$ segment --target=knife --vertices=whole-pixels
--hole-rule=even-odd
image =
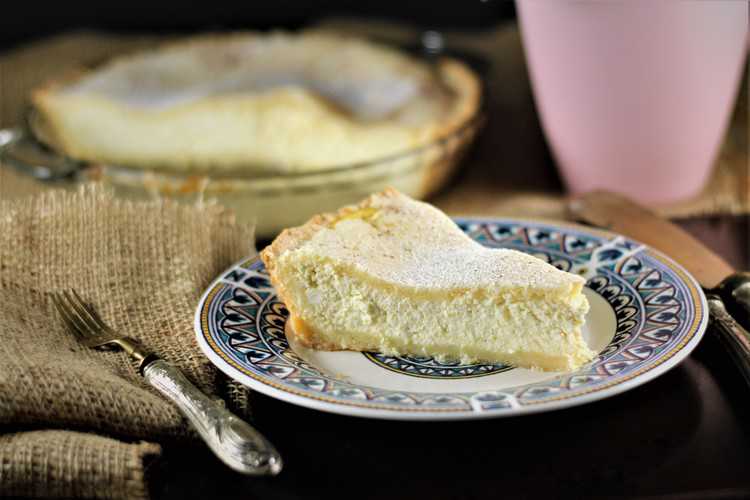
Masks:
[[[706,293],[710,319],[715,331],[737,365],[748,384],[750,384],[750,290],[750,273],[738,271],[687,232],[646,208],[621,195],[603,191],[595,191],[570,199],[567,207],[570,215],[578,220],[631,237],[668,255],[687,269],[699,282]]]

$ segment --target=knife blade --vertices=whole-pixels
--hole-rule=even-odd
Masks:
[[[718,287],[721,282],[736,271],[728,263],[687,232],[644,207],[639,205],[620,195],[601,191],[595,191],[571,200],[568,205],[569,211],[577,218],[596,226],[629,236],[663,252],[685,267],[699,282],[704,288],[711,289]]]
[[[635,239],[665,253],[686,268],[699,282],[706,292],[710,318],[721,340],[742,372],[746,380],[750,384],[750,290],[750,273],[737,271],[724,260],[687,232],[648,209],[637,204],[624,196],[604,191],[595,191],[571,199],[567,206],[569,214],[576,219]]]

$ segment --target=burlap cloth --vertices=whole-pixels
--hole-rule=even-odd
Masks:
[[[124,352],[102,352],[82,347],[64,328],[50,302],[48,293],[72,287],[96,306],[107,323],[118,330],[141,340],[143,344],[183,370],[194,383],[213,395],[225,397],[230,408],[246,417],[246,392],[233,386],[208,363],[195,342],[192,323],[194,309],[202,291],[221,270],[253,251],[252,229],[235,223],[232,215],[218,206],[182,206],[167,202],[131,202],[116,200],[96,186],[85,186],[75,193],[56,191],[12,201],[0,201],[0,428],[7,432],[0,436],[0,496],[140,498],[147,496],[146,472],[151,461],[160,454],[160,444],[193,440],[202,447],[177,409],[145,384]]]
[[[566,213],[564,192],[549,155],[534,106],[518,28],[513,22],[486,31],[444,31],[446,49],[481,60],[487,68],[483,75],[489,92],[488,108],[490,119],[473,153],[463,164],[458,181],[431,201],[449,213],[467,215],[513,215],[563,218]],[[21,47],[0,55],[0,126],[11,126],[18,123],[29,89],[73,66],[96,64],[109,57],[154,45],[165,37],[137,35],[123,36],[100,33],[83,32],[66,34]],[[748,173],[748,126],[747,74],[745,75],[731,124],[709,182],[698,196],[676,203],[652,207],[663,215],[671,217],[750,213],[750,177]],[[417,44],[421,32],[409,26],[353,19],[328,19],[316,24],[317,28],[348,32],[402,44]],[[11,196],[47,188],[10,171],[0,169],[6,188],[0,187],[0,196]]]

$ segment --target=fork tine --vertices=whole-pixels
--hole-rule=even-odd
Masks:
[[[101,328],[94,319],[93,320],[88,312],[84,307],[79,297],[73,295],[67,291],[63,291],[63,295],[66,299],[67,303],[72,309],[72,315],[77,322],[84,334],[88,336],[95,336],[101,333]]]
[[[67,304],[69,312],[83,334],[88,338],[94,337],[100,334],[101,330],[96,322],[92,321],[81,303],[68,291],[63,291],[64,302]]]
[[[67,315],[68,320],[78,333],[80,337],[85,341],[95,335],[95,333],[85,322],[76,311],[68,296],[63,293],[59,298],[60,303]]]
[[[77,300],[77,301],[83,308],[87,313],[93,324],[103,331],[108,331],[110,330],[108,326],[101,318],[93,307],[88,303],[82,299],[78,293],[74,289],[70,289],[73,295]]]
[[[51,297],[54,305],[62,319],[67,329],[74,333],[78,337],[84,337],[85,335],[79,328],[73,318],[70,311],[63,302],[59,294],[53,293]]]

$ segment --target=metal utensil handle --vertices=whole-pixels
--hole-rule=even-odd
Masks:
[[[727,310],[746,330],[750,329],[750,273],[746,272],[736,272],[723,280],[716,291],[723,300]]]
[[[716,330],[720,339],[726,348],[748,384],[750,384],[750,333],[737,322],[727,311],[721,298],[717,295],[709,294],[707,297],[712,323]]]
[[[154,387],[176,404],[197,430],[214,453],[231,468],[242,473],[252,475],[277,475],[282,467],[281,457],[271,443],[252,427],[207,396],[185,378],[179,370],[163,360],[158,359],[145,366],[143,373],[146,380]]]

